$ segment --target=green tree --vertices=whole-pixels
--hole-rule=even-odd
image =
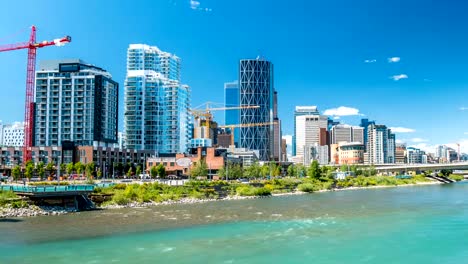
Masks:
[[[292,164],[288,166],[287,172],[288,176],[292,177],[297,176],[296,169],[295,165],[293,164]]]
[[[320,167],[318,161],[316,160],[314,160],[311,164],[307,171],[307,176],[308,176],[315,179],[319,179],[321,175]]]
[[[21,175],[21,167],[18,165],[17,165],[13,167],[12,170],[12,174],[13,178],[15,181],[19,180],[19,179]]]
[[[166,170],[163,164],[158,164],[160,165],[156,166],[156,170],[157,174],[160,178],[165,178],[166,176]]]
[[[274,177],[277,177],[281,175],[281,169],[282,169],[281,165],[277,164],[279,165],[273,164],[273,168],[272,173]]]
[[[33,162],[32,161],[28,161],[26,164],[25,171],[25,173],[24,173],[26,177],[29,181],[31,179],[34,173],[34,169],[35,167]]]
[[[342,165],[340,169],[341,172],[347,172],[348,170],[348,165]]]
[[[114,172],[118,173],[117,174],[117,176],[123,175],[122,174],[124,167],[122,163],[118,162],[119,163],[114,163]]]
[[[270,169],[269,165],[265,164],[261,167],[260,173],[263,179],[264,178],[265,178],[270,175]]]
[[[51,176],[54,174],[55,166],[53,161],[49,162],[46,166],[46,170],[48,171],[48,175]]]
[[[98,168],[97,173],[97,177],[101,179],[102,177],[102,172],[100,168]]]
[[[150,169],[150,174],[153,179],[155,179],[158,175],[158,171],[157,166],[152,166]]]
[[[39,162],[36,166],[36,170],[40,179],[42,180],[44,178],[45,174],[45,166],[44,162],[40,161],[42,162]]]
[[[307,175],[307,171],[304,165],[300,164],[296,165],[295,171],[296,173],[296,177],[303,177]]]
[[[130,177],[128,178],[132,177],[133,173],[133,169],[130,165],[130,167],[127,172],[127,177]]]
[[[200,161],[196,163],[194,167],[190,170],[191,177],[204,177],[208,175],[208,167],[205,160],[203,159],[200,160]]]
[[[74,168],[75,166],[76,173],[82,176],[82,175],[85,170],[85,165],[83,163],[79,162],[77,162],[76,164],[75,162]]]
[[[94,162],[93,162],[86,164],[86,170],[85,168],[86,172],[86,175],[88,179],[92,177],[93,176],[94,176],[95,169],[96,167]]]
[[[136,175],[138,176],[142,173],[142,169],[141,165],[138,165],[136,168]]]
[[[73,163],[74,162],[71,162],[67,164],[66,167],[66,171],[68,175],[70,175],[75,171],[75,167]]]
[[[58,176],[62,176],[65,172],[66,173],[68,169],[67,168],[67,164],[63,163],[61,163],[59,167],[60,167],[60,171],[61,175]],[[73,172],[73,167],[72,170]]]
[[[254,163],[248,167],[247,166],[244,170],[244,176],[248,178],[256,178],[260,177],[261,173],[261,169],[260,165],[256,162]]]

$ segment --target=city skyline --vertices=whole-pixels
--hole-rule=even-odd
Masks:
[[[183,62],[183,80],[192,87],[192,106],[207,101],[224,102],[223,83],[236,79],[238,63],[240,59],[262,56],[275,64],[275,88],[279,93],[279,116],[282,120],[284,135],[293,135],[294,109],[295,105],[317,105],[324,115],[329,115],[346,124],[356,125],[363,116],[389,127],[397,134],[397,140],[423,149],[440,144],[461,143],[463,152],[468,152],[468,125],[466,121],[468,110],[465,100],[468,93],[464,86],[468,81],[463,65],[468,53],[465,48],[468,40],[458,36],[466,30],[461,26],[466,20],[458,7],[451,7],[449,3],[435,3],[431,6],[421,5],[422,1],[405,1],[405,10],[400,4],[380,3],[372,6],[370,1],[361,1],[335,8],[336,0],[321,4],[317,1],[291,3],[291,7],[285,16],[291,21],[282,23],[271,19],[281,13],[281,6],[276,3],[241,1],[234,5],[207,0],[193,6],[191,1],[168,0],[155,2],[139,1],[152,7],[137,19],[121,22],[111,17],[126,12],[131,4],[118,7],[110,6],[111,2],[94,3],[95,8],[102,11],[103,17],[84,19],[77,23],[69,18],[83,13],[87,5],[82,3],[56,3],[53,10],[47,10],[47,3],[31,3],[30,9],[20,15],[13,12],[3,13],[0,20],[5,24],[15,21],[12,26],[0,29],[0,44],[23,42],[29,37],[27,27],[35,23],[38,27],[38,41],[65,35],[72,35],[73,42],[63,48],[38,50],[38,61],[79,57],[102,67],[109,71],[120,86],[120,101],[123,102],[123,86],[125,78],[125,59],[126,49],[130,43],[144,43],[157,46],[182,58]],[[0,53],[0,68],[0,92],[3,98],[0,109],[5,114],[0,117],[6,124],[23,120],[26,51]],[[257,15],[249,20],[230,23],[239,11]],[[253,21],[259,24],[256,29],[245,26]],[[376,14],[361,19],[362,12]],[[123,118],[121,117],[119,130],[123,131]],[[223,121],[222,116],[216,115],[216,121]],[[248,41],[236,40],[245,35]],[[123,106],[120,102],[119,113],[123,113]],[[415,13],[418,21],[410,17]],[[111,30],[115,26],[120,30]]]

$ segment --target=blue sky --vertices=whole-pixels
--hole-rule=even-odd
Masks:
[[[321,111],[342,107],[357,108],[359,115],[339,117],[343,123],[357,124],[362,115],[390,127],[401,127],[414,132],[397,134],[397,139],[425,148],[438,144],[461,143],[468,153],[468,18],[465,13],[468,3],[456,0],[435,1],[423,0],[324,0],[320,1],[224,0],[147,0],[119,1],[101,0],[61,1],[44,0],[40,1],[11,1],[0,10],[0,45],[28,40],[29,25],[35,24],[38,28],[38,41],[70,35],[74,41],[65,47],[48,47],[38,51],[38,60],[66,58],[79,58],[108,70],[121,85],[121,95],[125,76],[126,50],[130,43],[147,43],[176,54],[183,59],[182,79],[192,87],[192,105],[196,106],[206,101],[223,102],[223,83],[237,79],[238,59],[262,56],[272,61],[275,68],[275,86],[279,94],[279,111],[284,124],[283,134],[293,134],[293,113],[295,105],[317,105]],[[23,119],[25,72],[27,52],[21,51],[0,53],[0,120],[11,122]],[[351,109],[345,109],[338,114],[357,114]],[[401,77],[397,82],[392,76]]]

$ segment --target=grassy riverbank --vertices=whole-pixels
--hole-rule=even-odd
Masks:
[[[287,178],[267,180],[255,180],[248,183],[240,183],[236,181],[191,181],[182,186],[170,186],[158,183],[126,184],[118,184],[110,187],[102,188],[96,188],[92,196],[94,201],[102,202],[103,207],[115,205],[124,206],[129,204],[142,203],[160,203],[174,201],[179,201],[183,199],[192,201],[197,200],[208,200],[221,199],[233,197],[244,197],[267,196],[274,194],[281,194],[301,192],[309,193],[330,190],[337,190],[360,187],[361,188],[381,186],[392,186],[411,185],[432,182],[420,174],[409,179],[398,179],[388,176],[350,177],[344,180],[301,178]]]

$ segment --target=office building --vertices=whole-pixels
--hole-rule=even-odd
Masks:
[[[224,84],[225,106],[226,108],[233,107],[240,107],[240,95],[239,84],[238,80],[233,82],[227,83]],[[225,110],[225,125],[236,125],[240,124],[240,110],[236,109]],[[235,127],[233,132],[234,136],[234,144],[239,147],[240,137],[240,129]]]
[[[118,110],[119,86],[112,78],[111,74],[103,69],[77,59],[69,60],[41,61],[36,72],[36,77],[34,141],[34,146],[60,146],[65,141],[72,141],[76,145],[111,144],[118,143]]]
[[[273,160],[276,161],[283,161],[282,158],[281,152],[282,136],[282,130],[281,121],[278,116],[278,95],[277,91],[274,91],[273,106],[273,132],[271,144],[272,144],[271,148],[273,149]]]
[[[328,117],[315,113],[311,115],[297,115],[295,118],[295,132],[296,156],[304,156],[304,146],[312,146],[316,144],[320,146],[328,145],[328,134],[327,130],[328,126]]]
[[[187,152],[188,144],[191,137],[190,124],[191,117],[189,113],[190,101],[190,90],[188,86],[181,84],[180,73],[181,62],[179,57],[167,52],[162,51],[156,47],[142,44],[131,44],[127,51],[127,71],[125,85],[124,124],[127,148],[139,150],[150,150],[157,153],[173,154]]]
[[[427,156],[425,152],[417,148],[412,147],[408,147],[406,150],[406,158],[408,163],[411,164],[416,164],[427,163]]]
[[[364,128],[363,129],[363,141],[365,149],[367,150],[367,145],[368,129],[369,125],[375,125],[375,121],[370,121],[367,119],[361,119],[361,122],[360,127]]]
[[[240,110],[240,124],[267,123],[272,123],[274,118],[273,114],[274,102],[273,65],[272,63],[263,59],[259,58],[255,59],[240,60],[239,72],[240,106],[257,106],[260,108],[244,108]],[[273,142],[274,136],[274,125],[268,125],[245,127],[240,128],[240,147],[259,151],[259,160],[264,161],[268,161],[274,158]]]
[[[22,147],[24,144],[24,123],[18,122],[13,123],[15,124],[2,124],[0,120],[0,146],[17,147]]]
[[[338,152],[339,160],[339,164],[350,164],[348,165],[356,164],[360,164],[364,163],[364,147],[363,143],[359,142],[352,142],[350,143],[342,143],[338,145],[339,150]]]
[[[395,155],[395,163],[400,164],[402,164],[407,163],[406,152],[406,144],[396,144]]]
[[[311,115],[319,115],[319,110],[318,112],[317,106],[297,106],[295,107],[294,118],[294,134],[292,138],[292,156],[296,156],[297,155],[296,144],[297,133],[296,129],[297,119],[298,116]]]
[[[343,124],[339,124],[332,127],[330,131],[330,144],[338,144],[341,142],[359,142],[363,144],[364,137],[363,136],[364,129],[361,127],[351,126]]]
[[[378,164],[395,163],[395,135],[390,132],[392,131],[384,125],[376,125],[372,124],[368,126],[367,133],[367,144],[365,161],[370,164]]]
[[[308,166],[315,160],[319,162],[319,164],[323,165],[327,165],[329,162],[329,146],[327,145],[319,145],[318,143],[314,143],[309,145],[304,146],[303,155],[303,164],[307,166]]]

